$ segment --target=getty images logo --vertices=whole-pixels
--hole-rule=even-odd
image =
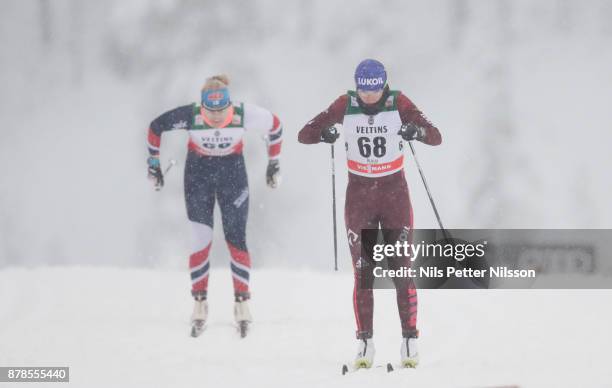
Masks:
[[[381,86],[385,83],[382,77],[374,78],[364,78],[361,77],[357,78],[357,85],[360,86]]]

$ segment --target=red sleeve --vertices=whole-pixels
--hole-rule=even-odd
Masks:
[[[282,139],[282,125],[280,121],[277,116],[273,114],[273,124],[271,128],[268,133],[268,155],[270,159],[275,159],[279,157],[281,151]]]
[[[161,137],[154,132],[152,128],[149,127],[148,132],[147,141],[148,139],[148,148],[149,154],[152,156],[158,156],[160,151]]]
[[[426,135],[422,142],[431,145],[439,145],[443,141],[439,131],[424,115],[414,104],[409,98],[402,93],[398,95],[397,101],[399,113],[403,124],[411,123],[423,128],[426,130]]]
[[[305,144],[312,144],[319,143],[322,130],[330,127],[335,124],[343,122],[344,115],[346,108],[348,98],[346,94],[337,98],[328,108],[328,109],[320,113],[303,127],[298,134],[298,142]]]

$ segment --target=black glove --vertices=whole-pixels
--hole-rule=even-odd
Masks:
[[[280,183],[280,166],[278,160],[270,160],[267,167],[266,174],[266,182],[269,187],[274,188],[278,187]]]
[[[332,126],[321,131],[321,135],[320,140],[327,143],[333,144],[338,138],[340,136],[335,126]]]
[[[420,141],[424,140],[426,136],[426,132],[425,128],[420,127],[416,125],[410,123],[408,124],[403,124],[400,129],[398,133],[405,141],[409,141],[416,140]]]
[[[164,178],[161,170],[159,158],[157,157],[150,157],[147,159],[148,171],[148,178],[154,181],[155,189],[157,192],[163,187],[164,183]]]

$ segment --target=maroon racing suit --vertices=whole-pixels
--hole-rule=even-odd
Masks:
[[[360,286],[363,266],[374,265],[373,261],[361,257],[361,229],[393,229],[407,231],[411,241],[413,222],[413,213],[403,167],[403,141],[397,133],[402,125],[410,123],[424,129],[421,141],[430,145],[441,144],[441,136],[437,128],[431,124],[408,98],[399,91],[391,92],[386,88],[379,104],[380,109],[363,109],[363,105],[354,92],[350,92],[337,98],[327,109],[316,116],[299,132],[298,141],[304,144],[315,144],[321,142],[321,131],[337,124],[342,124],[346,144],[349,175],[345,206],[345,223],[355,276],[353,299],[358,338],[370,338],[373,334],[373,290]],[[413,279],[406,277],[395,277],[394,281],[403,337],[417,337],[417,294]],[[388,261],[390,269],[410,266],[410,258]],[[383,154],[392,147],[399,147],[389,152],[395,154],[385,159]]]

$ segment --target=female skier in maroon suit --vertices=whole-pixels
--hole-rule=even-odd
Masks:
[[[406,231],[411,239],[413,223],[413,213],[403,167],[404,157],[403,152],[404,142],[415,140],[431,145],[441,144],[441,136],[437,128],[432,125],[408,98],[399,91],[391,91],[386,83],[387,75],[384,66],[376,60],[366,59],[359,64],[355,72],[356,91],[349,91],[338,98],[326,110],[319,114],[300,131],[298,138],[301,143],[312,144],[323,142],[334,143],[339,136],[335,124],[342,124],[347,154],[349,175],[345,206],[345,222],[355,275],[353,302],[357,326],[358,352],[354,366],[358,368],[372,366],[375,351],[372,339],[373,290],[360,287],[361,268],[374,264],[361,257],[361,230],[382,228]],[[415,367],[419,361],[416,343],[418,332],[416,327],[417,309],[417,296],[414,282],[409,278],[394,278],[402,330],[401,362],[404,367]],[[409,267],[409,257],[396,261],[391,259],[389,265]]]

